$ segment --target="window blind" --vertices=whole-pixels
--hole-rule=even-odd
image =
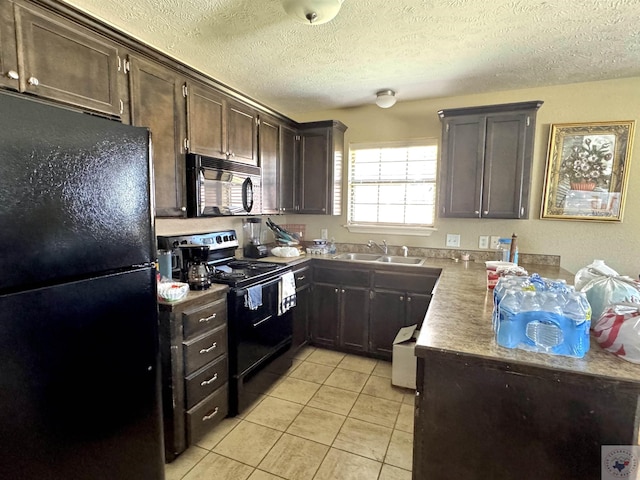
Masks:
[[[354,224],[410,225],[433,226],[435,215],[437,157],[437,139],[426,139],[400,143],[350,144],[349,201],[348,222]]]

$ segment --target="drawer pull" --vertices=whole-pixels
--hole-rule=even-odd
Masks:
[[[208,348],[204,349],[201,349],[199,353],[201,354],[205,354],[210,352],[214,350],[217,346],[217,342],[214,342],[213,345]]]
[[[206,386],[216,381],[218,377],[218,375],[216,372],[213,377],[211,379],[207,380],[201,382],[201,386]]]
[[[217,415],[219,411],[219,407],[215,407],[215,409],[209,414],[202,417],[202,421],[207,421],[213,418]]]
[[[207,323],[212,320],[216,318],[217,314],[218,313],[213,313],[211,316],[198,319],[199,323]]]

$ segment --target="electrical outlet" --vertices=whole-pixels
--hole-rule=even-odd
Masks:
[[[487,235],[480,235],[479,238],[478,248],[481,249],[488,249],[489,245],[489,236]]]
[[[447,234],[446,241],[446,246],[449,247],[460,247],[460,235],[458,234]]]
[[[491,236],[490,239],[490,244],[489,248],[492,249],[497,249],[500,237],[498,236]]]

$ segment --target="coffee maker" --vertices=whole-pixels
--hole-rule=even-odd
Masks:
[[[209,288],[211,284],[210,277],[211,272],[207,262],[209,255],[209,246],[203,245],[186,245],[180,246],[183,262],[181,269],[181,280],[187,282],[191,290],[204,290]]]
[[[243,220],[243,231],[244,235],[243,252],[243,256],[247,258],[260,258],[268,255],[268,250],[266,246],[262,244],[261,236],[262,232],[262,226],[261,219],[256,217],[248,218]]]

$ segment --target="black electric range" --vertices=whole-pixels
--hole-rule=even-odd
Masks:
[[[173,277],[183,279],[185,270],[179,247],[183,245],[209,245],[208,265],[211,271],[210,282],[226,284],[230,287],[227,297],[229,378],[229,415],[233,416],[241,412],[279,378],[275,371],[285,371],[291,364],[290,349],[292,341],[293,313],[291,309],[281,312],[282,295],[281,288],[282,276],[292,270],[285,264],[254,260],[237,260],[234,255],[239,243],[234,230],[170,237],[158,237],[158,248],[173,250]],[[261,300],[259,305],[250,306],[246,297],[259,289]]]

